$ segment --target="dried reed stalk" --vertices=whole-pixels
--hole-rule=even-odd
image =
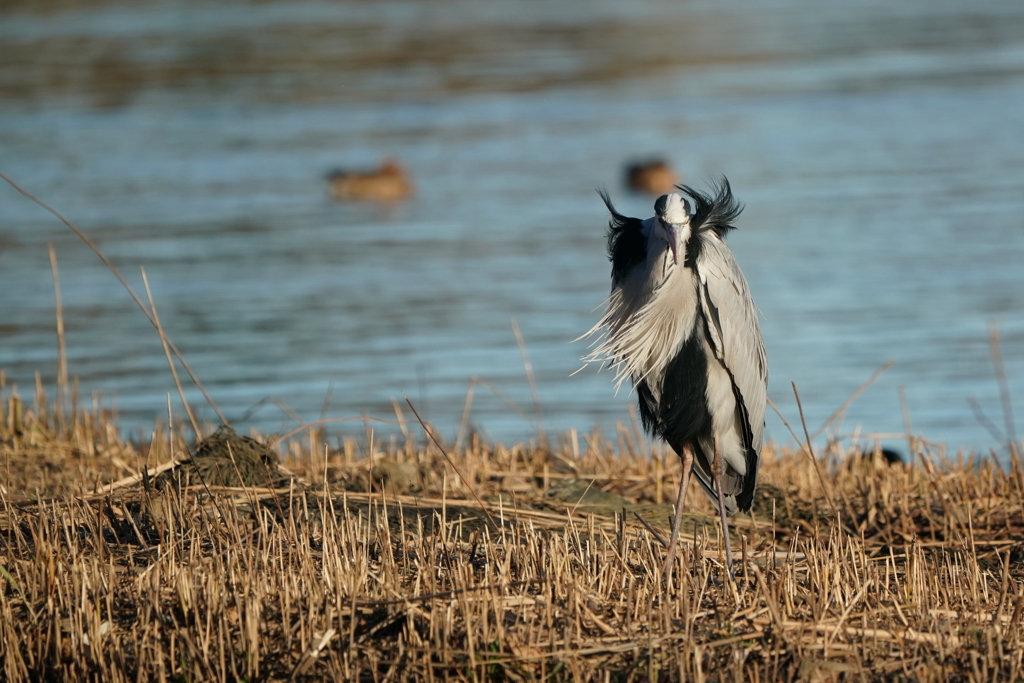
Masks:
[[[73,430],[57,431],[55,410],[42,415],[9,401],[0,405],[0,450],[10,473],[0,496],[0,677],[7,679],[186,680],[444,680],[881,680],[1018,679],[1023,675],[1020,621],[1024,612],[1024,569],[1018,539],[1024,536],[1020,477],[985,460],[936,461],[931,468],[883,465],[855,454],[821,476],[845,514],[834,515],[804,450],[765,448],[756,524],[736,517],[733,531],[743,542],[737,592],[723,585],[711,507],[695,495],[684,528],[681,571],[663,583],[658,574],[663,551],[650,532],[620,513],[628,506],[660,524],[670,507],[654,503],[655,479],[674,476],[634,446],[618,449],[595,433],[583,450],[571,436],[548,450],[490,445],[473,436],[463,449],[449,451],[429,441],[421,448],[358,443],[345,435],[314,464],[302,441],[282,443],[287,463],[301,478],[280,489],[148,487],[124,475],[126,463],[174,464],[170,444],[185,437],[158,424],[149,443],[124,443],[107,413],[85,413]],[[368,488],[366,472],[382,465],[420,473],[413,488]],[[447,478],[448,458],[464,478]],[[493,525],[480,511],[494,510]]]

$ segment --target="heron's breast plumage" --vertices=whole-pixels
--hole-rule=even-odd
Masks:
[[[693,271],[678,264],[672,264],[666,248],[660,253],[649,253],[648,258],[615,286],[609,298],[605,314],[592,331],[603,329],[605,333],[596,349],[588,356],[588,360],[608,360],[615,369],[618,386],[628,379],[635,385],[647,378],[661,377],[670,362],[693,336],[698,324],[699,308],[697,294],[697,280]]]

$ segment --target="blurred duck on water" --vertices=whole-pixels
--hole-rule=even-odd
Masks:
[[[406,199],[412,196],[413,192],[412,184],[405,169],[397,160],[388,158],[383,161],[378,169],[366,171],[333,170],[327,176],[331,197],[337,200],[346,201],[368,200],[377,201],[397,201]]]
[[[626,166],[626,184],[629,189],[635,192],[658,196],[672,192],[681,179],[669,163],[662,159],[650,159],[631,163]]]

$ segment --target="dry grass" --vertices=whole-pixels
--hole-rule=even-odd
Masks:
[[[296,475],[280,489],[123,485],[99,495],[96,488],[185,454],[181,433],[158,425],[149,444],[125,443],[101,410],[60,417],[40,399],[32,409],[7,396],[0,405],[3,510],[0,516],[0,676],[7,680],[482,680],[1019,680],[1022,676],[1020,619],[1024,604],[1022,557],[1024,473],[1017,462],[1006,472],[991,461],[935,462],[925,452],[911,468],[858,457],[822,463],[833,508],[805,454],[766,448],[756,515],[736,520],[738,587],[720,583],[724,572],[710,507],[695,488],[676,571],[669,579],[658,574],[664,550],[630,513],[637,511],[664,529],[679,467],[674,455],[644,453],[627,429],[609,440],[570,434],[558,448],[488,446],[476,439],[451,457],[501,528],[493,525],[435,445],[422,439],[376,443],[309,432],[281,447],[282,464]]]

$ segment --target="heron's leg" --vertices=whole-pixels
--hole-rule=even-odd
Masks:
[[[722,486],[723,464],[719,446],[716,438],[714,459],[712,465],[712,471],[715,487],[717,494],[722,534],[729,575],[730,579],[735,580],[731,550],[731,545],[728,528],[726,511]]]
[[[684,446],[681,456],[682,462],[682,470],[681,481],[676,503],[676,508],[671,536],[667,551],[667,555],[662,567],[662,576],[667,578],[673,566],[675,553],[681,525],[681,518],[693,462],[693,453],[690,446]]]

